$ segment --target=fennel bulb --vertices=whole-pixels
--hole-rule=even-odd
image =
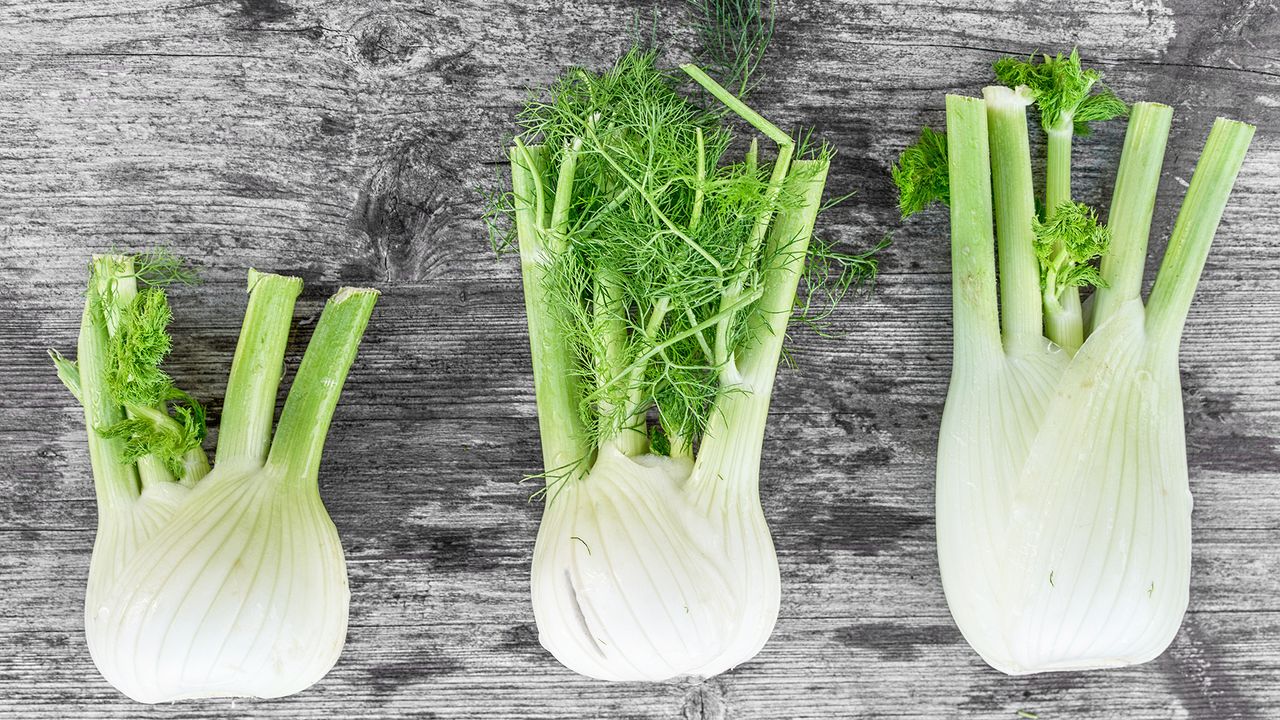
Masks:
[[[922,169],[935,160],[945,164],[951,217],[954,337],[953,370],[941,426],[937,463],[937,544],[943,585],[952,614],[969,644],[993,667],[1010,674],[1103,668],[1146,662],[1160,654],[1174,638],[1189,600],[1191,513],[1177,356],[1182,327],[1208,250],[1254,128],[1221,118],[1215,123],[1187,193],[1148,304],[1139,299],[1146,247],[1172,109],[1140,102],[1133,106],[1106,232],[1094,228],[1092,212],[1075,213],[1076,229],[1052,238],[1037,236],[1053,223],[1036,216],[1025,111],[1034,96],[1027,88],[988,87],[982,100],[948,95],[946,142],[922,164],[919,153],[894,171],[910,189],[910,178],[934,178]],[[1076,286],[1051,284],[1057,271],[1098,283],[1090,320],[1058,303]],[[1080,270],[1094,251],[1103,252],[1101,268]]]
[[[761,163],[755,142],[743,161],[725,157],[730,137],[719,116],[684,99],[648,55],[632,52],[603,76],[576,69],[552,88],[550,102],[533,101],[519,119],[524,128],[510,152],[513,191],[500,211],[513,215],[523,274],[544,465],[546,504],[534,551],[531,580],[532,602],[541,644],[569,669],[598,679],[659,681],[682,675],[712,676],[752,658],[768,640],[781,602],[778,563],[759,499],[759,463],[772,384],[806,256],[847,263],[846,283],[875,270],[870,256],[838,256],[810,238],[825,184],[829,151],[797,159],[797,143],[691,65],[683,68],[702,88],[778,145],[775,161]]]
[[[138,702],[153,703],[200,697],[277,697],[298,692],[319,680],[336,663],[345,640],[349,593],[341,544],[318,493],[317,476],[323,442],[344,381],[378,293],[372,290],[345,288],[328,300],[294,381],[273,439],[272,422],[294,302],[301,289],[300,279],[249,271],[249,305],[234,359],[223,411],[216,466],[211,471],[200,443],[204,436],[204,411],[158,368],[171,343],[166,329],[170,316],[163,286],[181,271],[171,257],[102,256],[94,259],[75,363],[53,354],[60,376],[84,406],[99,515],[85,602],[86,641],[96,666],[112,685]]]

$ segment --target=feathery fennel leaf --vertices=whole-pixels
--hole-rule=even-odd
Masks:
[[[1092,130],[1089,122],[1102,121],[1128,116],[1129,108],[1110,88],[1103,88],[1098,92],[1086,96],[1076,108],[1073,118],[1073,133],[1078,136],[1088,136]]]
[[[1106,287],[1095,261],[1107,252],[1111,239],[1111,231],[1098,221],[1096,211],[1083,203],[1064,203],[1057,207],[1049,219],[1043,220],[1037,218],[1033,221],[1035,253],[1039,262],[1042,286],[1046,299],[1057,299],[1065,288],[1087,286]]]
[[[1101,73],[1095,70],[1082,68],[1077,50],[1073,49],[1069,56],[1043,54],[1038,63],[1035,54],[1026,60],[1010,57],[999,58],[993,66],[997,81],[1010,87],[1027,86],[1031,91],[1040,115],[1042,125],[1046,132],[1060,127],[1068,122],[1076,135],[1087,135],[1090,131],[1089,122],[1106,120],[1126,115],[1128,107],[1113,92],[1100,86]],[[1090,94],[1096,87],[1100,91],[1095,95]]]
[[[753,78],[774,31],[774,3],[757,0],[689,0],[697,16],[697,27],[703,46],[703,63],[712,74],[739,97],[745,97],[753,88]]]
[[[124,462],[133,463],[151,455],[179,479],[206,466],[200,446],[207,433],[206,412],[197,400],[175,386],[170,376],[160,367],[172,348],[168,327],[173,318],[164,287],[195,282],[195,273],[182,261],[164,249],[133,255],[106,255],[95,258],[90,267],[92,316],[99,318],[106,335],[102,380],[107,395],[126,410],[126,417],[107,426],[93,428],[105,438],[122,440]],[[63,382],[77,399],[83,401],[78,366],[51,350],[50,355]]]
[[[949,205],[950,197],[946,138],[944,133],[935,131],[928,127],[923,127],[918,141],[904,150],[891,169],[891,176],[898,189],[901,217],[905,219],[938,201]]]
[[[123,440],[123,461],[135,462],[149,455],[159,460],[176,477],[184,477],[187,453],[200,447],[206,435],[206,417],[204,408],[188,394],[172,387],[171,393],[165,400],[173,402],[170,415],[152,407],[135,407],[132,415],[109,427],[99,429],[103,437]]]
[[[578,409],[590,436],[603,439],[628,430],[641,408],[654,404],[669,436],[695,439],[705,425],[717,394],[722,361],[715,356],[716,328],[724,321],[723,345],[729,350],[740,347],[747,335],[766,271],[784,260],[785,248],[770,257],[763,243],[751,242],[759,217],[800,204],[794,189],[802,178],[792,178],[774,193],[770,184],[771,163],[751,163],[728,156],[730,132],[718,115],[695,104],[676,92],[676,79],[656,68],[654,53],[631,51],[606,73],[570,70],[543,99],[533,99],[519,116],[522,142],[546,147],[543,185],[551,184],[563,163],[575,162],[573,192],[564,196],[563,250],[548,258],[548,295],[560,312],[561,329],[576,354],[577,383],[586,389]],[[725,302],[724,293],[735,281],[741,285],[737,296]]]
[[[190,285],[198,282],[198,277],[194,269],[183,259],[176,256],[166,248],[158,248],[132,255],[133,271],[139,282],[151,288],[163,288],[178,284]]]
[[[161,403],[173,386],[172,379],[159,367],[172,348],[168,329],[172,316],[164,290],[148,288],[137,292],[131,301],[125,302],[119,310],[119,321],[115,332],[111,334],[108,346],[107,384],[110,392],[119,404],[149,406]]]

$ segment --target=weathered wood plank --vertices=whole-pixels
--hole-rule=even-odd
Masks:
[[[386,290],[342,400],[322,470],[322,491],[345,543],[353,583],[352,627],[343,660],[317,688],[271,703],[190,702],[149,711],[164,717],[651,717],[655,718],[1012,717],[1021,708],[1048,718],[1264,718],[1280,703],[1280,445],[1280,222],[1273,211],[1279,186],[1280,19],[1261,3],[1117,2],[964,4],[916,1],[780,3],[778,32],[753,103],[785,126],[812,126],[839,149],[830,185],[859,195],[824,217],[825,234],[857,248],[896,230],[876,292],[834,313],[835,341],[795,331],[796,368],[779,377],[762,471],[764,500],[784,569],[784,604],[777,632],[759,658],[711,682],[613,686],[569,674],[538,647],[527,598],[528,564],[539,511],[516,480],[536,468],[538,449],[517,265],[488,251],[474,187],[496,187],[502,143],[526,86],[546,84],[567,64],[605,65],[630,41],[637,13],[647,34],[651,6],[631,3],[329,2],[274,0],[204,3],[44,0],[0,9],[0,283],[0,494],[0,713],[17,717],[135,717],[139,711],[96,676],[82,642],[81,605],[95,518],[80,416],[48,368],[44,347],[73,348],[87,253],[170,243],[201,265],[206,284],[176,291],[174,374],[217,413],[242,309],[244,267],[296,272],[308,280],[288,358],[295,367],[325,296],[342,283],[375,284]],[[1149,283],[1212,116],[1222,114],[1257,122],[1259,131],[1206,269],[1182,350],[1196,545],[1191,611],[1175,644],[1160,660],[1133,669],[1010,679],[988,669],[964,644],[945,610],[932,545],[932,461],[950,361],[946,216],[936,211],[899,228],[886,168],[922,123],[941,124],[943,92],[977,92],[994,57],[1078,44],[1123,96],[1164,101],[1177,111],[1148,266]],[[1124,128],[1113,122],[1078,144],[1076,185],[1083,200],[1106,201]],[[662,5],[657,33],[674,63],[697,50],[680,3]]]
[[[220,717],[275,718],[307,716],[325,706],[345,717],[376,718],[492,717],[496,715],[525,718],[604,717],[689,718],[745,717],[806,719],[963,717],[1012,718],[1019,709],[1045,716],[1106,720],[1116,717],[1221,717],[1262,718],[1275,693],[1237,679],[1280,672],[1276,659],[1280,612],[1190,616],[1170,651],[1152,666],[1102,672],[1008,678],[991,672],[969,651],[949,620],[928,618],[908,628],[894,618],[781,618],[772,641],[756,659],[728,675],[701,683],[605,685],[548,666],[542,653],[533,651],[535,631],[530,624],[504,621],[377,627],[354,626],[342,662],[308,693],[310,703],[203,701],[157,706],[147,716],[174,718]],[[79,635],[48,631],[24,636],[29,653],[12,661],[13,672],[0,677],[0,691],[11,697],[20,692],[24,719],[137,717],[138,706],[118,702],[116,693],[95,674]],[[38,684],[12,681],[27,675],[45,678]],[[66,687],[78,688],[69,698]]]

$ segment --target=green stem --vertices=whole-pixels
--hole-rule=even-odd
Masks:
[[[716,363],[715,352],[701,331],[693,335],[700,348],[708,361],[714,364]],[[691,327],[698,324],[696,316],[692,308],[686,307],[685,312],[686,317]]]
[[[764,372],[763,366],[756,375],[755,385],[747,391],[724,392],[717,398],[715,410],[709,418],[699,446],[694,470],[685,488],[694,505],[705,512],[723,505],[726,494],[739,497],[739,502],[759,504],[759,467],[771,396],[774,368]]]
[[[946,97],[946,123],[950,200],[953,324],[955,352],[996,353],[1001,348],[995,269],[995,240],[993,232],[992,182],[986,105],[982,99],[952,95]]]
[[[1052,218],[1063,204],[1072,202],[1071,183],[1071,153],[1073,133],[1073,123],[1067,119],[1054,128],[1047,130],[1046,193],[1045,213],[1048,218]],[[1073,286],[1058,289],[1055,302],[1043,304],[1046,337],[1073,354],[1083,343],[1083,314],[1078,287]]]
[[[644,412],[648,410],[643,391],[643,380],[648,367],[648,361],[638,365],[631,371],[631,387],[626,414],[623,416],[628,419],[623,431],[638,431],[643,438],[645,422]],[[670,297],[660,297],[654,304],[643,330],[645,338],[651,343],[655,341],[657,333],[670,308]]]
[[[602,432],[601,446],[613,446],[625,455],[634,455],[644,451],[644,436],[636,432],[626,407],[619,408],[606,390],[607,382],[628,372],[624,367],[627,339],[622,296],[617,282],[604,271],[596,271],[592,311],[596,334],[604,342],[603,351],[597,358],[596,375],[599,389],[597,410]],[[615,432],[610,426],[620,418],[619,425]],[[625,388],[624,392],[629,395],[631,388]],[[638,365],[639,370],[643,371],[643,365]]]
[[[597,212],[593,212],[589,219],[574,228],[574,232],[582,236],[587,236],[597,227],[600,222],[606,218],[625,202],[633,191],[633,187],[627,186],[614,193],[612,199],[602,208]]]
[[[724,312],[725,304],[741,299],[726,292],[721,299],[721,309],[717,315],[719,319],[715,327],[713,345],[713,364],[718,368],[724,369],[729,359],[729,326],[734,314]]]
[[[790,145],[794,143],[790,136],[778,128],[745,104],[739,98],[719,84],[694,64],[684,64],[679,67],[706,90],[729,109],[772,140],[779,146]]]
[[[290,330],[295,301],[302,288],[301,278],[261,273],[250,268],[248,279],[249,299],[231,368],[224,402],[216,457],[219,462],[251,462],[259,466],[266,460],[271,442],[271,433],[279,386],[283,373],[284,357]]]
[[[87,295],[78,342],[77,360],[79,395],[83,407],[96,497],[100,512],[100,521],[104,521],[120,508],[137,498],[140,491],[140,484],[136,466],[123,462],[123,440],[104,438],[99,430],[112,426],[124,418],[124,413],[111,396],[106,383],[108,333],[97,288],[91,282]]]
[[[100,291],[105,291],[105,285],[111,285],[115,291],[111,293],[114,303],[102,303],[106,329],[109,337],[119,332],[120,317],[138,295],[138,286],[133,257],[116,255],[95,257],[93,261],[93,271],[99,282]],[[143,489],[159,482],[173,482],[177,480],[163,462],[151,455],[145,455],[136,461],[139,478]],[[157,408],[153,413],[142,413],[140,408],[125,407],[125,415],[131,417],[146,414],[155,421],[160,416],[177,426],[162,408]]]
[[[747,341],[737,360],[737,369],[749,392],[761,394],[766,398],[771,391],[789,320],[793,312],[797,287],[804,270],[810,238],[819,212],[828,170],[828,161],[824,159],[798,160],[793,164],[792,177],[800,203],[797,208],[780,212],[768,236],[766,256],[780,260],[765,270],[762,280],[763,292],[758,305],[759,312],[753,313]]]
[[[564,237],[556,233],[544,234],[538,223],[533,194],[535,179],[544,150],[541,146],[518,146],[511,151],[512,184],[515,207],[515,221],[520,257],[544,467],[544,472],[553,473],[569,467],[583,467],[591,451],[579,411],[579,390],[575,372],[573,351],[565,337],[559,313],[564,311],[548,296],[548,274],[555,255],[564,249],[558,244]]]
[[[1074,354],[1083,343],[1084,331],[1082,306],[1078,290],[1074,285],[1057,289],[1052,301],[1047,299],[1043,304],[1045,336],[1069,353]]]
[[[695,336],[718,323],[725,315],[740,311],[760,299],[765,291],[757,289],[741,297],[731,306],[652,347],[642,353],[626,367],[599,387],[588,396],[587,401],[593,401],[615,384],[629,377],[629,373],[637,367],[642,366],[655,356],[672,346],[690,337]]]
[[[1148,333],[1176,343],[1179,338],[1214,235],[1255,130],[1251,125],[1219,117],[1215,122],[1202,152],[1173,229],[1165,255],[1148,303],[1147,322]]]
[[[567,232],[571,202],[573,197],[573,186],[577,163],[582,144],[581,138],[574,138],[572,142],[567,145],[562,155],[557,177],[550,227],[552,232],[558,233],[562,236]]]
[[[749,243],[740,256],[740,264],[721,301],[721,311],[738,301],[747,274],[751,269],[772,222],[777,199],[790,169],[796,143],[791,137],[748,106],[695,65],[685,64],[680,68],[729,109],[774,142],[778,148],[778,156],[773,167],[768,186],[766,207],[757,217]],[[716,329],[715,356],[717,364],[723,367],[729,356],[728,337],[733,318],[732,313],[725,315]],[[747,156],[748,169],[754,170],[758,149],[754,138]]]
[[[696,169],[697,175],[694,190],[694,198],[689,225],[689,233],[696,233],[699,224],[703,208],[705,193],[704,186],[706,179],[706,158],[704,134],[701,128],[696,128],[697,162]]]
[[[1046,131],[1047,139],[1047,151],[1045,196],[1046,200],[1045,209],[1048,217],[1053,217],[1059,206],[1072,201],[1071,178],[1071,160],[1073,129],[1071,122],[1067,121],[1052,129]]]
[[[268,464],[285,470],[288,483],[315,488],[324,443],[339,396],[379,293],[373,289],[343,288],[328,300],[305,352],[296,377],[292,383],[268,457]]]
[[[1101,275],[1104,283],[1096,290],[1090,328],[1097,328],[1116,313],[1121,305],[1140,297],[1151,223],[1173,111],[1169,106],[1138,101],[1131,109],[1107,224],[1112,234],[1110,248],[1101,261]]]
[[[1042,303],[1038,266],[1034,251],[1033,221],[1035,212],[1026,112],[1029,97],[1002,86],[990,86],[983,91],[987,112],[999,271],[1000,311],[1005,348],[1030,347],[1043,336]]]
[[[515,156],[519,156],[519,162],[529,169],[529,186],[524,190],[525,194],[523,201],[527,202],[532,199],[530,204],[533,223],[535,228],[542,229],[547,227],[547,219],[545,207],[545,195],[542,178],[544,167],[545,154],[542,148],[532,148],[524,144],[518,136],[514,140],[514,147],[512,161],[514,165],[517,161]],[[523,199],[518,197],[517,203]]]
[[[682,435],[672,433],[668,433],[668,438],[670,446],[670,457],[693,460],[693,449],[692,444],[687,438]]]

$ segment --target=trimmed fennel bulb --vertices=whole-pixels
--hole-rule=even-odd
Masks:
[[[993,667],[1010,674],[1103,668],[1144,662],[1158,656],[1174,638],[1189,600],[1191,513],[1177,356],[1181,331],[1205,258],[1254,128],[1221,118],[1215,123],[1191,182],[1147,305],[1139,296],[1149,230],[1172,111],[1167,106],[1137,102],[1132,110],[1106,232],[1093,228],[1092,213],[1078,213],[1076,229],[1046,239],[1034,202],[1025,111],[1033,96],[1026,88],[988,87],[982,99],[947,96],[947,133],[943,150],[951,217],[954,360],[939,440],[937,467],[937,544],[944,589],[953,616],[969,644]],[[1052,284],[1057,271],[1060,277],[1096,274],[1092,312],[1064,312],[1065,291],[1083,283]],[[1072,270],[1097,249],[1102,253],[1101,270]],[[1091,250],[1071,260],[1075,241]]]
[[[75,363],[53,353],[60,376],[84,406],[99,515],[85,602],[86,640],[96,666],[112,685],[138,702],[153,703],[200,697],[277,697],[298,692],[319,680],[337,661],[345,640],[349,593],[341,544],[318,493],[317,472],[330,419],[378,293],[372,290],[345,288],[328,300],[292,386],[273,439],[272,421],[299,279],[250,271],[249,302],[227,389],[215,466],[211,471],[203,453],[204,413],[194,399],[177,389],[158,366],[171,345],[166,329],[170,316],[163,288],[179,267],[165,256],[102,256],[94,259]]]
[[[534,551],[531,580],[532,603],[542,645],[567,667],[589,677],[621,681],[716,675],[755,656],[772,632],[781,599],[778,562],[759,499],[759,464],[769,401],[787,324],[808,256],[845,264],[847,283],[875,271],[871,257],[837,255],[811,236],[825,184],[829,153],[824,147],[808,159],[794,141],[692,65],[682,69],[714,97],[778,145],[776,160],[762,163],[754,141],[745,159],[728,159],[729,132],[716,113],[699,107],[675,92],[675,79],[654,69],[652,56],[633,52],[602,76],[575,69],[551,89],[551,101],[533,101],[519,119],[524,129],[510,152],[513,192],[497,210],[513,215],[523,274],[544,465],[546,504]]]

